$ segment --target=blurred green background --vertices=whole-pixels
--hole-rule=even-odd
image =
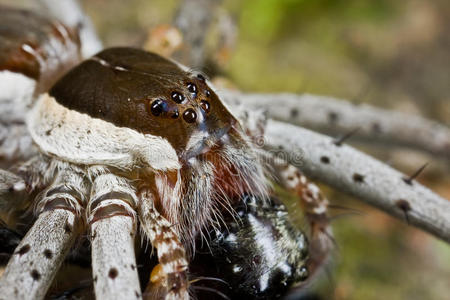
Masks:
[[[344,98],[357,103],[361,102],[420,115],[450,124],[450,0],[285,0],[224,0],[223,13],[235,21],[237,39],[229,60],[222,64],[221,74],[243,91],[312,93]],[[450,247],[426,234],[337,192],[323,187],[330,201],[361,211],[361,215],[338,218],[333,224],[338,246],[327,276],[323,276],[316,289],[323,299],[450,299]],[[130,1],[108,0],[83,0],[83,7],[92,18],[101,37],[107,46],[118,45],[142,46],[148,37],[148,32],[157,25],[171,23],[179,2],[175,0],[134,0]],[[363,149],[408,174],[412,173],[427,161],[431,164],[418,180],[450,200],[449,161],[438,161],[424,154],[408,150],[358,145]]]

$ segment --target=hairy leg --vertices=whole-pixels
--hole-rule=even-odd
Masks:
[[[101,174],[94,179],[88,209],[92,247],[92,263],[95,292],[97,299],[138,299],[142,298],[137,271],[134,247],[136,228],[136,217],[133,208],[137,204],[135,193],[133,189],[126,180],[111,174]]]
[[[32,141],[25,124],[25,117],[28,107],[31,102],[35,88],[36,83],[34,79],[28,77],[18,73],[5,70],[0,71],[0,167],[4,168],[8,168],[14,163],[18,161],[23,161],[30,157],[36,150],[32,145]]]
[[[7,217],[6,215],[12,212],[12,210],[17,210],[24,206],[28,198],[26,191],[26,187],[25,182],[22,178],[10,172],[0,169],[0,217],[3,216]]]
[[[36,149],[33,145],[31,137],[28,132],[25,124],[0,124],[0,167],[5,168],[9,168],[16,163],[25,161],[25,160],[29,159],[32,155],[36,153]]]
[[[82,175],[71,168],[59,172],[56,179],[37,199],[36,211],[38,218],[16,249],[6,268],[5,272],[0,279],[0,299],[43,299],[61,264],[71,247],[81,228],[82,203],[87,190]]]
[[[321,193],[319,189],[315,184],[311,182],[295,167],[282,159],[273,156],[266,152],[269,163],[272,168],[274,177],[284,188],[298,196],[300,206],[309,226],[310,232],[310,255],[307,265],[309,273],[311,279],[326,262],[334,246],[334,241],[329,223],[329,219],[327,215],[328,201]]]
[[[164,294],[166,299],[189,299],[187,274],[188,264],[184,248],[176,234],[172,226],[156,209],[154,205],[154,199],[150,191],[144,189],[139,195],[139,217],[141,224],[143,230],[149,239],[152,245],[157,251],[159,264],[153,269],[150,280],[150,283],[146,290],[144,297],[148,299],[158,299]]]

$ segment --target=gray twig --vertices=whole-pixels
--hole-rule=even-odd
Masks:
[[[193,66],[197,68],[203,66],[205,59],[205,38],[209,30],[211,22],[215,16],[216,10],[221,1],[222,0],[183,0],[180,4],[173,23],[181,31],[183,35],[184,46],[180,53],[175,53],[175,59],[189,66]]]
[[[383,210],[388,213],[430,233],[450,243],[450,201],[441,197],[415,181],[408,182],[404,181],[405,175],[369,156],[347,145],[336,145],[332,138],[292,125],[277,121],[269,120],[266,125],[265,142],[265,148],[280,155],[292,164],[300,168],[306,175],[319,180],[335,188]]]
[[[450,128],[437,122],[420,117],[382,109],[363,104],[355,105],[350,102],[333,98],[306,94],[302,95],[288,94],[242,94],[234,92],[224,92],[223,95],[226,101],[231,103],[240,102],[249,108],[266,109],[270,118],[298,125],[315,130],[331,134],[345,134],[354,130],[359,129],[352,137],[366,141],[376,142],[385,145],[396,145],[419,149],[445,158],[450,159]]]

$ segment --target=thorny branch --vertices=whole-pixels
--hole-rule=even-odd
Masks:
[[[250,108],[265,109],[269,117],[281,121],[290,123],[329,134],[345,134],[355,131],[351,137],[384,145],[398,145],[422,150],[445,158],[450,160],[450,128],[437,122],[420,117],[373,107],[365,104],[356,105],[346,101],[334,98],[307,94],[302,95],[288,94],[244,94],[228,91],[222,95],[228,98],[227,102],[233,103],[237,101]]]

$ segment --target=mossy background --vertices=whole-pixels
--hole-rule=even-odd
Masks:
[[[235,48],[221,73],[237,87],[245,91],[311,93],[328,95],[420,115],[450,124],[450,1],[442,0],[224,0],[223,8],[235,20],[238,36]],[[334,262],[315,289],[322,299],[450,299],[450,248],[447,244],[342,194],[323,187],[331,202],[358,210],[361,215],[337,218],[333,223],[337,246]],[[142,46],[148,37],[148,32],[157,25],[171,22],[178,4],[177,0],[128,0],[83,0],[83,6],[92,19],[106,46],[127,45]],[[362,149],[408,174],[412,173],[427,161],[431,163],[418,180],[446,198],[450,199],[449,163],[415,151],[368,145],[356,145]]]

